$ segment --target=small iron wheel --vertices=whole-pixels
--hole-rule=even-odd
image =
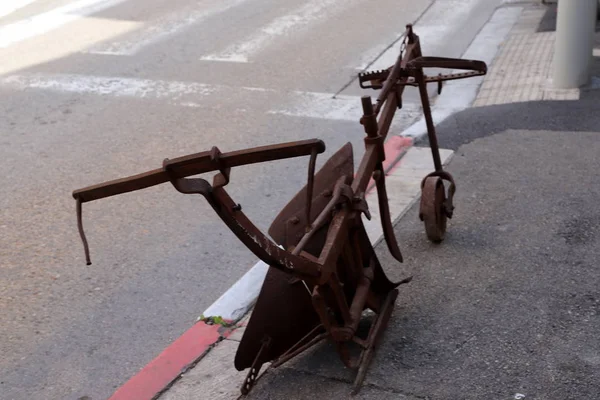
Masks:
[[[444,185],[442,179],[436,176],[432,176],[425,179],[422,189],[419,218],[424,222],[426,234],[429,240],[435,243],[439,243],[443,241],[445,236],[447,221],[447,217],[444,205],[446,198]]]

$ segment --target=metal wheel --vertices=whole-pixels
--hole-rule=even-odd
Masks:
[[[446,230],[447,221],[447,217],[444,206],[446,198],[443,180],[437,176],[432,176],[425,179],[422,191],[420,206],[420,218],[424,223],[427,236],[429,240],[435,243],[440,243],[444,238]]]

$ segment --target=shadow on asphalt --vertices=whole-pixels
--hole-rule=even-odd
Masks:
[[[478,138],[484,137],[508,130],[537,130],[589,132],[600,131],[600,90],[583,91],[580,99],[573,101],[537,101],[496,105],[470,108],[449,117],[436,127],[440,148],[456,150],[461,146]],[[426,138],[416,144],[418,146],[429,146]]]

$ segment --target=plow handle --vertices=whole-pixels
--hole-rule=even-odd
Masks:
[[[76,190],[72,194],[75,199],[83,203],[142,189],[168,182],[173,178],[183,178],[188,176],[250,164],[309,155],[315,150],[319,153],[325,152],[325,145],[323,141],[318,139],[307,140],[253,148],[225,153],[219,153],[214,151],[207,151],[184,156],[164,161],[163,168],[156,169],[139,174],[106,182]]]
[[[407,67],[418,68],[436,68],[455,69],[476,71],[482,73],[487,73],[487,66],[485,62],[477,60],[439,57],[425,57],[421,56],[410,61],[407,65]]]

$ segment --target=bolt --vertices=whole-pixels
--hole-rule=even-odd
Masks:
[[[232,208],[233,211],[241,211],[242,209],[242,208],[241,204],[236,204],[238,205],[234,205]]]

